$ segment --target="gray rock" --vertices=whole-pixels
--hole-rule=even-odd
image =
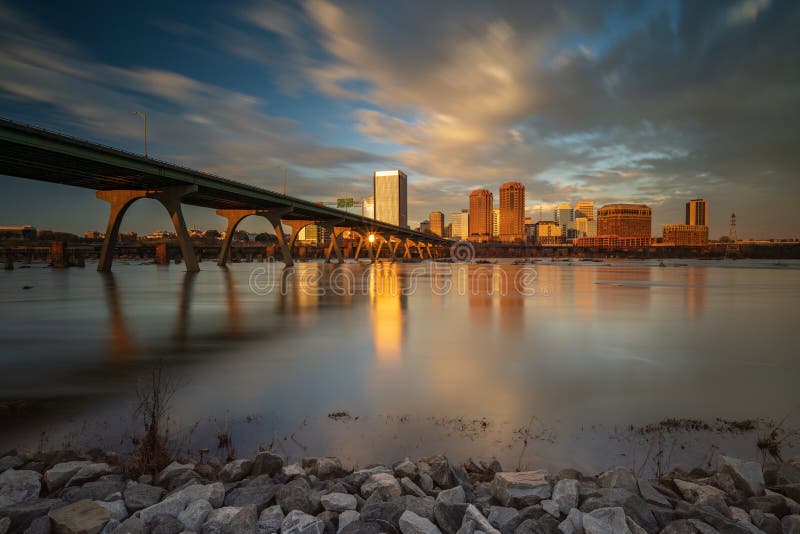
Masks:
[[[560,509],[558,504],[554,500],[550,499],[545,499],[540,502],[540,504],[544,510],[546,512],[552,516],[557,519],[560,517]]]
[[[427,497],[406,496],[405,499],[406,504],[405,509],[414,512],[414,513],[431,521],[435,521],[434,509],[436,502],[432,497],[425,496]]]
[[[223,534],[256,534],[258,529],[257,524],[257,514],[255,505],[246,505],[239,510],[223,528]]]
[[[16,469],[23,465],[26,462],[18,456],[11,455],[0,458],[0,473],[1,473],[9,469]]]
[[[192,502],[187,505],[185,509],[178,514],[177,518],[183,526],[184,530],[196,532],[200,531],[202,526],[206,521],[213,508],[208,501],[201,499]]]
[[[558,525],[559,531],[563,534],[584,534],[583,521],[583,513],[576,508],[572,508],[567,514],[567,518]]]
[[[782,518],[781,522],[783,534],[800,534],[800,515],[789,515]]]
[[[202,534],[222,534],[224,529],[241,510],[239,507],[223,507],[211,511],[202,527]]]
[[[339,534],[385,534],[385,530],[379,524],[372,522],[366,522],[359,519],[350,523],[340,530],[339,529]]]
[[[51,509],[63,506],[66,502],[60,499],[33,499],[25,502],[4,507],[0,507],[0,517],[8,517],[11,521],[13,532],[21,532],[30,525],[32,521],[47,514]]]
[[[89,500],[81,500],[63,507],[51,510],[48,515],[55,531],[61,534],[75,534],[89,532],[99,532],[103,527],[111,518],[111,512],[93,501]]]
[[[41,490],[41,476],[37,471],[9,469],[0,474],[0,508],[14,505],[29,501],[38,497]]]
[[[405,511],[401,516],[399,520],[399,525],[400,531],[404,534],[441,534],[441,531],[429,520],[410,511]]]
[[[351,510],[343,512],[339,515],[339,524],[338,528],[337,533],[341,533],[347,526],[354,522],[359,521],[360,517],[359,512]]]
[[[409,494],[419,497],[425,497],[426,493],[416,484],[408,477],[404,477],[400,479],[400,483],[404,491]]]
[[[645,479],[637,479],[638,490],[643,499],[647,502],[653,504],[666,507],[671,507],[669,500],[662,493],[655,489],[651,483]]]
[[[324,509],[335,512],[342,512],[348,510],[355,510],[357,506],[357,501],[354,495],[343,493],[331,493],[324,495],[322,495],[320,501]]]
[[[154,477],[154,484],[163,486],[173,478],[182,473],[185,473],[194,470],[194,464],[184,464],[177,462],[172,462]]]
[[[468,504],[464,515],[463,522],[471,521],[471,522],[475,523],[475,528],[488,534],[500,534],[500,531],[494,527],[484,515],[478,510],[476,506],[472,504]]]
[[[30,525],[26,530],[25,528],[24,534],[50,534],[52,530],[50,518],[46,516],[42,516],[33,520]],[[3,533],[3,529],[0,525],[0,533]],[[9,524],[10,526],[10,519]]]
[[[557,521],[551,516],[547,514],[540,519],[527,519],[520,524],[514,532],[514,534],[549,534],[556,531],[558,525],[552,523]]]
[[[67,487],[74,486],[79,486],[91,481],[95,480],[104,475],[111,474],[114,470],[106,463],[90,463],[82,467],[70,478],[66,485]]]
[[[632,534],[648,534],[646,530],[640,526],[633,520],[629,517],[626,517],[626,524],[628,528]]]
[[[635,475],[630,469],[619,467],[615,467],[599,475],[598,480],[599,487],[612,488],[622,488],[634,493],[639,491]]]
[[[561,479],[554,486],[552,495],[552,499],[558,506],[559,511],[566,516],[571,509],[578,506],[579,498],[579,485],[577,480],[573,479]]]
[[[44,479],[45,485],[50,493],[62,487],[66,486],[70,479],[82,468],[93,463],[89,461],[70,461],[56,464],[44,473]]]
[[[800,468],[789,463],[783,463],[778,465],[775,474],[774,484],[769,485],[777,485],[796,484],[800,483]],[[0,465],[2,465],[2,460],[0,460]],[[2,470],[1,466],[0,470]]]
[[[369,476],[360,487],[360,492],[363,497],[367,498],[375,492],[379,492],[384,496],[398,496],[402,495],[402,489],[397,479],[391,474],[383,472],[378,472]]]
[[[394,474],[399,478],[407,477],[412,480],[418,476],[418,469],[417,465],[408,458],[406,458],[397,464],[393,468]]]
[[[241,459],[239,460],[235,460],[225,465],[218,475],[219,479],[223,482],[235,482],[244,479],[250,472],[253,466],[253,461],[245,459]]]
[[[283,475],[287,477],[292,477],[305,475],[305,472],[299,464],[295,463],[283,467],[282,470]]]
[[[466,503],[466,495],[464,489],[460,486],[455,486],[455,487],[441,491],[436,498],[436,502],[443,502],[449,504],[455,504]]]
[[[311,498],[311,491],[307,481],[301,478],[296,478],[287,484],[278,488],[276,495],[276,500],[283,510],[291,511],[294,510],[299,510],[309,514],[313,514],[317,513],[317,508]]]
[[[261,534],[268,534],[280,532],[281,525],[285,517],[284,514],[279,505],[274,505],[262,511],[258,520],[258,529]]]
[[[674,479],[673,482],[685,499],[692,503],[696,503],[699,501],[706,501],[710,498],[716,497],[720,497],[724,498],[726,495],[724,491],[713,486],[686,481],[678,479]]]
[[[60,493],[60,497],[69,502],[74,502],[85,499],[94,500],[102,500],[107,501],[116,500],[112,495],[120,495],[120,493],[125,487],[125,483],[120,481],[106,480],[100,480],[86,483],[81,486],[76,486],[62,489]]]
[[[694,525],[687,519],[679,519],[671,522],[667,524],[660,534],[696,534],[697,531]]]
[[[519,513],[516,509],[508,507],[496,506],[491,506],[488,517],[489,522],[496,528],[500,530],[508,523],[518,517]]]
[[[251,504],[256,506],[257,512],[259,513],[272,503],[277,492],[279,486],[272,485],[268,486],[249,486],[236,488],[230,491],[225,495],[224,506],[235,506],[239,507],[246,506]]]
[[[626,518],[624,510],[620,507],[610,507],[608,508],[600,508],[583,514],[583,527],[586,534],[622,534],[626,533],[631,534],[626,522]]]
[[[434,507],[434,514],[438,527],[446,534],[456,534],[462,525],[464,516],[467,508],[467,504],[450,504],[437,502]]]
[[[194,484],[176,491],[168,495],[164,500],[178,500],[186,505],[190,502],[201,499],[208,501],[214,508],[221,507],[224,502],[225,490],[224,486],[220,481],[215,483],[203,485],[201,484]]]
[[[178,534],[183,531],[183,526],[177,518],[167,515],[160,515],[155,518],[150,525],[150,534]]]
[[[108,521],[99,534],[111,534],[116,531],[116,530],[121,524],[120,522],[113,518]],[[28,534],[30,533],[25,533]]]
[[[428,473],[421,473],[419,479],[419,485],[424,492],[430,493],[434,488],[434,484],[433,480]]]
[[[187,503],[179,499],[166,499],[162,501],[134,513],[134,517],[139,518],[145,525],[150,525],[157,516],[164,515],[172,516],[177,518],[178,514],[183,511]]]
[[[726,473],[732,477],[737,488],[743,491],[749,496],[759,496],[764,494],[765,487],[765,483],[761,465],[757,462],[745,461],[721,455],[717,457],[717,472]]]
[[[251,472],[251,476],[256,477],[256,476],[265,475],[274,476],[281,473],[284,463],[283,458],[280,456],[267,451],[265,451],[257,454],[257,455],[253,461]]]
[[[2,517],[1,519],[0,517],[0,534],[5,534],[9,531],[11,526],[11,522],[10,518],[6,517]],[[47,522],[49,526],[49,518]]]
[[[382,473],[392,475],[392,470],[384,466],[375,466],[369,468],[361,469],[353,472],[352,476],[354,484],[359,487],[369,479],[373,475]]]
[[[689,523],[694,527],[699,534],[720,534],[716,529],[704,522],[696,519],[689,519]]]
[[[153,505],[159,501],[166,491],[162,488],[145,484],[137,484],[131,485],[124,489],[123,493],[123,497],[126,506],[130,512],[135,512]]]
[[[779,518],[773,514],[765,513],[760,510],[751,510],[750,514],[753,525],[768,534],[782,534],[781,522]]]
[[[303,460],[303,466],[307,474],[316,476],[321,480],[326,480],[339,475],[344,472],[342,465],[339,459],[334,457],[317,457],[315,458],[308,458]]]
[[[311,515],[305,513],[299,510],[293,510],[287,514],[282,523],[281,528],[282,534],[323,534],[324,530],[324,525],[323,521]]]
[[[399,525],[399,519],[405,509],[401,500],[393,500],[391,501],[369,502],[365,504],[360,513],[360,520],[364,522],[375,522],[384,525],[390,524],[396,529]]]
[[[622,507],[627,515],[631,517],[638,524],[650,532],[657,529],[657,523],[652,511],[646,502],[638,495],[621,488],[602,488],[584,500],[579,507],[582,512],[586,513],[601,508],[605,508]]]
[[[781,495],[766,495],[755,497],[751,497],[747,499],[747,507],[751,510],[758,510],[766,513],[770,513],[780,517],[788,514],[789,510],[786,501]]]
[[[548,473],[544,470],[523,472],[504,472],[496,473],[492,483],[495,496],[502,505],[518,508],[536,504],[542,500],[550,498],[551,494],[551,486],[547,479]]]
[[[115,534],[144,534],[148,531],[146,525],[139,519],[137,517],[131,516],[119,525],[113,532]]]
[[[450,465],[448,459],[442,455],[436,455],[420,459],[420,470],[425,470],[436,484],[441,488],[449,488],[455,486],[455,481],[452,475]]]
[[[111,513],[111,517],[116,520],[122,522],[127,518],[129,514],[124,502],[121,499],[116,501],[94,501],[98,504],[109,510]]]

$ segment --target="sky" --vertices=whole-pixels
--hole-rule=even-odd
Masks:
[[[191,2],[61,2],[0,1],[0,116],[135,152],[142,152],[142,122],[132,111],[147,112],[149,156],[282,192],[285,174],[288,194],[315,201],[370,196],[373,170],[401,168],[409,175],[409,223],[414,227],[434,209],[450,214],[468,206],[469,190],[481,187],[497,192],[501,183],[514,180],[525,184],[528,215],[550,219],[555,203],[594,200],[596,206],[614,202],[646,203],[653,208],[653,234],[659,235],[662,224],[682,222],[687,199],[708,198],[711,237],[727,235],[730,213],[737,213],[739,238],[796,237],[800,234],[800,31],[800,2],[775,0],[703,1],[563,0],[527,2],[416,1]],[[2,176],[0,225],[24,224],[79,233],[105,229],[108,207],[87,190]],[[133,205],[121,229],[144,233],[169,227],[168,215],[154,200]],[[204,208],[186,207],[188,225],[224,229],[224,220]],[[247,222],[244,228],[256,232],[266,222]]]

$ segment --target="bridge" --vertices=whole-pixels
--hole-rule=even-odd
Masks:
[[[137,199],[148,198],[158,200],[168,212],[173,223],[187,271],[199,271],[198,263],[180,207],[184,204],[215,209],[217,214],[227,219],[227,229],[217,263],[223,267],[229,261],[232,241],[238,225],[248,216],[260,216],[265,218],[273,225],[285,266],[293,266],[292,251],[300,231],[308,225],[315,224],[327,230],[331,240],[325,252],[325,261],[329,262],[333,253],[341,264],[344,259],[337,240],[346,229],[358,238],[355,260],[364,250],[374,262],[383,256],[394,260],[400,251],[405,259],[410,259],[414,250],[419,258],[432,258],[449,240],[433,235],[415,231],[305,200],[158,160],[5,119],[0,119],[0,174],[96,190],[96,197],[110,204],[110,213],[98,264],[98,271],[110,271],[121,223],[127,210]],[[288,239],[283,225],[291,227]]]

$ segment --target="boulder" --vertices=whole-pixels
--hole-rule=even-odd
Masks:
[[[726,473],[732,477],[737,488],[743,491],[747,496],[759,496],[764,494],[765,486],[764,478],[761,466],[758,462],[744,461],[722,455],[719,455],[717,459],[717,472]]]
[[[400,483],[404,491],[408,494],[413,495],[419,497],[425,497],[426,493],[416,484],[408,477],[404,477],[400,479]]]
[[[271,477],[281,473],[284,464],[283,457],[268,451],[264,451],[257,454],[257,455],[253,461],[251,471],[251,476],[269,475]]]
[[[783,534],[800,534],[800,515],[789,515],[782,518],[781,523]]]
[[[452,504],[466,503],[466,495],[464,489],[460,486],[456,486],[450,489],[440,491],[436,499],[437,502],[442,502]]]
[[[393,466],[393,470],[396,477],[400,478],[407,477],[413,480],[418,476],[418,469],[417,465],[408,458],[407,458]]]
[[[41,476],[38,472],[27,470],[17,470],[12,468],[0,473],[0,508],[18,504],[38,498],[41,488]]]
[[[434,509],[436,502],[432,497],[425,497],[405,496],[405,509],[413,512],[420,516],[425,518],[431,521],[435,521]]]
[[[282,467],[282,474],[287,477],[291,478],[292,477],[305,475],[305,472],[299,464],[295,463]]]
[[[177,518],[178,514],[183,511],[187,503],[179,499],[166,499],[134,513],[134,516],[141,520],[146,525],[150,525],[157,516],[164,515],[172,516]]]
[[[376,466],[368,468],[362,469],[353,472],[352,476],[353,482],[356,486],[360,486],[364,483],[372,476],[376,474],[387,474],[392,475],[392,471],[384,466]]]
[[[0,517],[4,517],[9,518],[12,526],[12,532],[22,532],[30,525],[32,521],[47,514],[51,509],[63,506],[66,502],[60,499],[33,499],[21,503],[3,507],[0,507]]]
[[[402,495],[402,489],[399,482],[392,474],[384,472],[378,472],[369,476],[360,487],[360,493],[365,499],[377,491],[384,496],[398,496]]]
[[[693,503],[697,503],[699,501],[704,501],[714,497],[720,497],[724,498],[726,495],[724,491],[712,486],[677,479],[672,480],[686,501]]]
[[[598,483],[600,487],[611,488],[622,488],[634,493],[638,491],[638,485],[634,473],[629,469],[621,467],[614,467],[598,476]]]
[[[90,463],[82,467],[70,478],[66,485],[67,487],[74,486],[79,486],[91,481],[95,480],[102,476],[113,472],[111,466],[106,463]]]
[[[154,480],[154,484],[163,486],[169,482],[173,478],[182,473],[190,472],[194,470],[194,464],[183,464],[175,461],[171,463],[155,476]]]
[[[468,504],[464,515],[463,522],[470,521],[474,523],[476,529],[489,534],[500,534],[500,531],[494,527],[484,515],[478,510],[476,506],[472,504]]]
[[[276,502],[280,505],[282,509],[287,511],[298,510],[302,511],[308,514],[313,514],[317,513],[317,507],[311,498],[311,489],[306,480],[301,478],[296,478],[287,484],[278,488],[276,495]]]
[[[321,480],[326,480],[339,475],[344,471],[341,463],[339,459],[334,457],[314,457],[303,459],[303,468],[307,474],[316,476]]]
[[[400,500],[391,500],[393,501],[367,502],[360,512],[360,520],[364,522],[375,522],[384,525],[391,525],[396,529],[399,525],[399,518],[405,510],[404,506]]]
[[[122,500],[118,500],[114,501],[95,501],[98,505],[102,506],[110,511],[112,518],[118,521],[123,521],[127,518],[129,514],[127,508]]]
[[[131,485],[124,489],[123,493],[123,497],[126,506],[131,513],[151,506],[159,501],[165,492],[163,488],[146,484],[140,484],[136,483]]]
[[[203,499],[199,499],[188,504],[185,509],[178,514],[177,518],[182,525],[184,530],[196,532],[199,532],[202,526],[206,521],[213,508],[209,502]]]
[[[496,473],[492,483],[495,497],[502,505],[520,508],[539,503],[541,500],[551,498],[551,487],[547,478],[548,472],[544,470],[522,472],[502,472]]]
[[[753,525],[768,534],[782,534],[781,520],[773,514],[763,512],[759,510],[752,510],[750,514]]]
[[[102,500],[107,501],[116,500],[122,497],[121,493],[125,488],[125,483],[121,481],[109,480],[102,479],[86,483],[81,486],[75,486],[60,490],[60,497],[69,502],[74,502],[85,499],[94,500]]]
[[[224,500],[224,505],[240,507],[250,505],[255,505],[258,513],[262,511],[273,502],[279,486],[273,485],[267,486],[256,486],[238,487],[226,493]]]
[[[224,486],[220,481],[215,483],[203,485],[201,484],[193,484],[169,494],[164,500],[176,500],[181,502],[185,505],[193,501],[201,499],[208,501],[214,508],[218,508],[222,506],[224,502],[225,490]]]
[[[356,496],[345,493],[329,493],[320,497],[321,505],[327,510],[335,512],[342,512],[348,510],[355,510],[357,506]]]
[[[44,481],[48,492],[52,492],[67,485],[71,478],[80,471],[80,469],[93,463],[89,461],[70,461],[68,462],[58,463],[44,473]]]
[[[645,479],[637,479],[637,484],[639,492],[642,497],[646,502],[660,506],[667,507],[672,507],[666,496],[656,489],[650,482]]]
[[[242,509],[238,507],[221,507],[210,512],[202,528],[202,534],[221,534],[225,528]]]
[[[247,505],[240,508],[239,510],[223,528],[222,531],[223,534],[257,534],[257,513],[255,505]]]
[[[437,502],[434,507],[434,514],[438,527],[446,534],[456,534],[462,525],[464,516],[467,508],[467,504],[450,504]]]
[[[61,534],[91,534],[99,532],[112,516],[111,511],[90,500],[81,500],[63,507],[51,510],[48,514],[55,532]]]
[[[219,480],[227,483],[240,481],[249,475],[254,463],[250,460],[244,459],[239,460],[235,460],[225,465],[218,475]]]
[[[576,508],[572,508],[567,514],[567,518],[558,525],[559,531],[563,534],[584,534],[583,521],[583,513]]]
[[[9,469],[17,469],[22,466],[25,462],[20,456],[11,455],[0,458],[0,473],[1,473]]]
[[[167,515],[161,515],[154,518],[154,519],[149,526],[150,529],[149,534],[178,534],[183,531],[183,526],[179,520],[175,517]]]
[[[746,502],[748,508],[752,513],[752,510],[758,510],[767,513],[775,514],[779,518],[789,514],[789,510],[786,501],[782,496],[773,494],[774,495],[766,495],[748,498]]]
[[[441,531],[429,520],[410,511],[406,511],[400,516],[399,523],[400,531],[404,534],[441,534]]]
[[[285,518],[284,514],[279,505],[275,505],[263,510],[260,515],[258,521],[258,526],[259,532],[267,534],[279,532],[284,518]]]
[[[351,510],[340,513],[338,520],[339,522],[337,533],[341,533],[346,527],[352,523],[360,520],[360,516],[359,512]]]
[[[455,485],[454,477],[452,475],[448,459],[442,455],[436,455],[420,459],[420,470],[425,469],[436,485],[442,488],[449,488]]]
[[[583,527],[586,534],[622,534],[626,533],[630,534],[630,530],[627,526],[625,512],[621,507],[609,507],[607,508],[599,508],[588,513],[583,513]]]
[[[519,512],[515,508],[496,506],[491,506],[488,517],[489,522],[496,528],[503,531],[503,527],[518,516]]]
[[[113,530],[113,534],[145,534],[148,532],[147,527],[141,520],[134,516],[131,516],[119,525]]]
[[[428,493],[432,492],[434,488],[434,484],[433,480],[428,473],[425,472],[420,474],[419,479],[419,485],[423,491]]]
[[[11,521],[9,517],[4,517],[0,518],[0,534],[6,534],[10,529],[11,525]],[[48,526],[49,524],[49,519],[48,521]]]
[[[650,532],[657,528],[657,523],[652,511],[646,502],[638,495],[621,488],[601,488],[589,496],[581,503],[579,508],[582,512],[587,513],[600,508],[607,508],[622,507],[627,515],[633,519],[638,524]]]
[[[558,506],[559,511],[566,516],[571,509],[578,506],[579,498],[579,485],[577,480],[573,479],[561,479],[554,486],[552,494],[552,499]]]
[[[560,509],[558,504],[554,500],[550,499],[546,499],[542,501],[541,500],[540,505],[544,510],[546,512],[552,516],[557,519],[560,517]]]
[[[299,510],[291,510],[285,517],[281,525],[281,534],[323,534],[324,530],[324,525],[323,521],[311,515],[305,513]]]
[[[38,518],[33,520],[30,525],[26,530],[25,528],[24,534],[51,534],[52,530],[51,522],[49,517],[45,516],[42,516]],[[3,531],[2,526],[0,526],[0,533],[4,532]],[[113,519],[108,522],[114,521]]]

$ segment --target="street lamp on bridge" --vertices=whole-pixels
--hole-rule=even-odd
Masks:
[[[147,117],[145,112],[134,111],[131,115],[137,115],[143,119],[144,133],[144,157],[146,158],[148,157],[147,150]]]

